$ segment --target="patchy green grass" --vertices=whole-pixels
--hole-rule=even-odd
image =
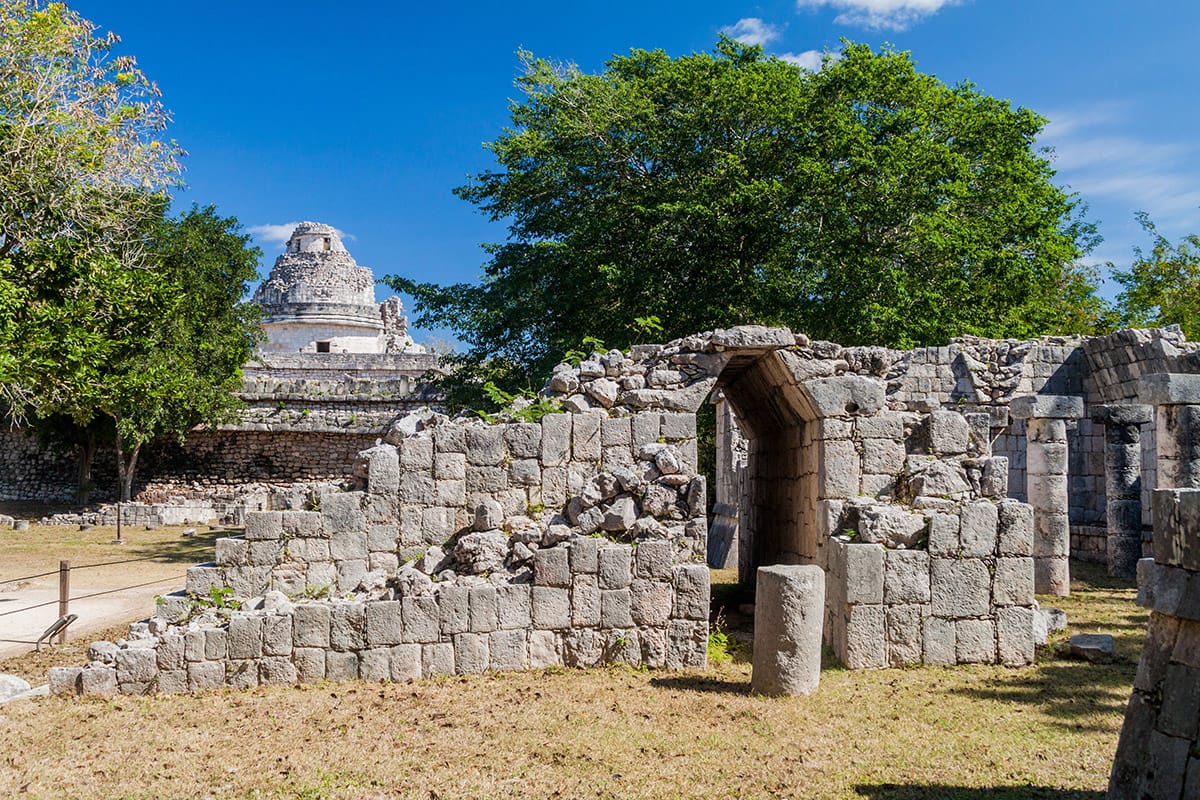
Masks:
[[[394,684],[352,683],[159,698],[72,699],[50,698],[0,707],[0,792],[34,797],[435,798],[451,797],[744,798],[772,797],[967,800],[1032,798],[1101,800],[1144,633],[1145,616],[1133,603],[1133,591],[1085,567],[1070,598],[1052,601],[1067,611],[1072,631],[1111,632],[1117,637],[1119,660],[1110,666],[1071,661],[1055,653],[1061,634],[1035,666],[1019,669],[985,666],[855,672],[829,666],[815,695],[777,700],[750,695],[745,629],[731,628],[732,658],[703,672],[669,673],[626,669],[555,670]],[[718,584],[714,596],[739,601],[736,589]],[[726,616],[729,626],[742,624],[736,612]]]

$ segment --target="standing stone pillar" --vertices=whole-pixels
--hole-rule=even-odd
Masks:
[[[1139,382],[1139,400],[1156,407],[1157,488],[1200,488],[1200,375],[1159,373],[1142,377]]]
[[[1034,555],[1035,593],[1063,596],[1069,595],[1069,559],[1070,549],[1067,420],[1083,418],[1084,405],[1082,398],[1069,396],[1030,395],[1014,399],[1010,407],[1012,416],[1026,420],[1027,454],[1027,499],[1034,512]]]
[[[752,684],[753,692],[775,696],[809,694],[817,689],[820,677],[824,603],[825,599],[824,572],[818,565],[773,565],[757,569]]]
[[[1141,434],[1139,426],[1149,423],[1152,418],[1152,407],[1144,405],[1108,405],[1094,408],[1092,420],[1105,426],[1105,481],[1107,538],[1106,542],[1108,575],[1130,579],[1136,578],[1137,562],[1142,556],[1142,503]]]

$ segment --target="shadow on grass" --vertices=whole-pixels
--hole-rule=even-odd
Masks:
[[[1105,793],[1085,790],[1066,790],[1034,786],[978,788],[959,787],[935,784],[927,785],[876,784],[855,786],[856,794],[872,800],[985,800],[1074,800],[1103,800]]]
[[[149,544],[139,545],[139,550],[144,557],[150,557],[169,563],[201,563],[211,561],[215,558],[215,542],[218,538],[241,535],[241,530],[200,531],[196,536]]]
[[[751,691],[751,685],[749,681],[737,681],[697,676],[671,676],[651,678],[650,683],[654,687],[712,694],[726,694],[749,695]]]

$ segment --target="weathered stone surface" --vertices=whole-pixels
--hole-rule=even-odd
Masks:
[[[843,661],[846,666],[853,669],[881,668],[887,666],[886,627],[885,608],[881,605],[852,605],[849,610],[845,623],[845,648]]]
[[[631,561],[632,551],[628,545],[607,545],[601,547],[598,554],[599,578],[600,589],[620,589],[629,587],[631,577]]]
[[[1034,600],[1034,562],[1032,558],[1024,557],[1001,557],[996,559],[993,580],[993,603],[998,606],[1029,606]]]
[[[884,551],[881,545],[851,544],[844,545],[846,573],[846,602],[857,604],[873,604],[882,603],[884,599]]]
[[[932,558],[931,563],[931,598],[932,613],[937,616],[952,617],[984,616],[989,612],[991,595],[991,576],[983,561],[976,559],[960,559]]]
[[[824,601],[824,572],[816,565],[781,566],[759,567],[756,580],[755,635],[753,655],[752,688],[757,693],[769,695],[788,695],[809,694],[817,689],[820,677],[822,625]]]
[[[912,550],[891,550],[885,552],[884,602],[888,604],[913,604],[928,603],[930,599],[930,560],[928,552]]]
[[[1112,636],[1107,634],[1077,634],[1070,637],[1069,644],[1069,651],[1072,656],[1094,663],[1108,663],[1112,661],[1115,655],[1114,641]]]
[[[996,659],[996,639],[995,622],[991,619],[960,619],[955,622],[955,654],[958,663],[993,663]]]
[[[874,378],[855,375],[844,375],[835,377],[819,378],[803,381],[801,385],[805,399],[809,403],[812,416],[819,418],[861,414],[873,415],[885,406],[885,395],[883,383]]]
[[[1084,405],[1082,397],[1055,395],[1025,395],[1012,400],[1009,405],[1009,413],[1016,419],[1080,419],[1084,417]]]
[[[570,628],[570,602],[568,589],[564,588],[541,586],[533,586],[532,591],[532,615],[534,627],[545,630],[555,630]]]
[[[961,517],[960,537],[961,555],[972,558],[993,556],[997,547],[998,513],[997,507],[992,503],[987,501],[968,503],[962,508]]]
[[[956,455],[966,453],[968,448],[970,428],[965,417],[957,412],[937,410],[932,412],[926,420],[926,428],[931,452],[941,455]]]
[[[709,616],[710,584],[709,571],[706,565],[700,564],[681,565],[674,569],[674,600],[672,612],[672,618],[707,620]]]
[[[924,621],[923,641],[924,649],[924,663],[930,665],[953,665],[957,663],[956,627],[954,621],[941,617],[929,616]]]
[[[570,555],[568,547],[559,546],[539,549],[535,554],[534,569],[534,580],[536,585],[541,586],[568,587],[571,585],[571,571],[569,561]]]
[[[489,665],[489,647],[487,634],[464,633],[454,636],[453,640],[455,669],[457,674],[479,674],[485,672]]]
[[[1138,398],[1141,403],[1151,405],[1200,405],[1200,374],[1157,373],[1141,376],[1138,382]]]
[[[888,548],[903,547],[910,548],[915,547],[920,540],[926,537],[928,521],[923,515],[907,511],[901,507],[890,505],[866,506],[860,510],[859,520],[858,541],[867,544],[880,544]]]

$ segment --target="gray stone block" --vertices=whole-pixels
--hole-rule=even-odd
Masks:
[[[998,606],[1030,606],[1034,600],[1034,559],[1025,557],[999,557],[995,563],[995,572],[993,576],[993,603]]]
[[[929,516],[929,526],[928,549],[930,555],[942,557],[957,557],[960,551],[959,533],[960,529],[960,516],[951,514],[934,513]]]
[[[368,492],[377,495],[396,495],[403,460],[409,462],[403,464],[403,469],[429,469],[430,463],[423,467],[414,465],[411,454],[407,459],[403,459],[395,446],[382,444],[365,451],[360,457],[366,454],[367,462]],[[411,452],[423,446],[428,458],[432,460],[432,440],[424,438],[414,438],[402,441],[401,448]]]
[[[292,657],[292,662],[295,667],[298,681],[302,683],[317,683],[325,678],[326,652],[324,648],[308,647],[298,647],[293,650]]]
[[[455,675],[455,652],[453,642],[439,642],[421,645],[422,676],[426,678],[441,676]]]
[[[933,558],[931,562],[931,607],[933,615],[947,617],[973,617],[986,615],[990,610],[991,588],[991,576],[984,562],[978,559],[955,559]]]
[[[848,415],[874,415],[885,406],[885,393],[883,383],[877,379],[863,376],[851,375],[811,379],[803,381],[804,393],[813,413],[817,417],[838,417]]]
[[[545,630],[555,630],[570,628],[570,609],[569,590],[564,588],[541,586],[533,586],[532,591],[532,617],[534,627]]]
[[[488,634],[464,633],[453,636],[453,641],[455,668],[457,674],[480,674],[488,670],[489,660],[489,645]]]
[[[994,663],[996,659],[996,632],[994,620],[986,619],[960,619],[955,622],[956,657],[957,663]]]
[[[498,620],[500,629],[508,630],[529,628],[532,621],[532,605],[531,586],[524,584],[509,584],[496,587],[498,610]]]
[[[1069,559],[1065,556],[1052,557],[1034,558],[1034,568],[1035,590],[1038,594],[1050,594],[1058,596],[1069,596],[1070,577],[1069,572]]]
[[[926,422],[926,427],[931,453],[942,455],[954,455],[966,453],[969,445],[970,428],[965,417],[955,411],[940,410],[931,412]]]
[[[438,603],[436,598],[430,595],[411,597],[405,597],[401,599],[404,625],[403,643],[428,643],[438,641],[440,625]]]
[[[637,577],[652,580],[669,580],[672,575],[672,547],[669,540],[645,540],[638,543],[634,557],[635,573]]]
[[[261,657],[262,651],[263,617],[258,615],[234,611],[230,618],[228,634],[229,659],[249,659]]]
[[[816,565],[780,566],[761,567],[757,569],[752,684],[752,690],[756,693],[775,696],[808,694],[816,690],[820,679],[822,628],[824,600],[824,572]]]
[[[259,659],[248,659],[246,660],[231,660],[226,664],[225,677],[225,685],[235,689],[249,689],[259,685]],[[126,687],[122,687],[123,693],[130,693]]]
[[[672,617],[679,619],[707,620],[709,616],[710,596],[710,579],[708,567],[702,564],[690,564],[675,567],[673,580],[674,592]]]
[[[402,640],[404,628],[400,601],[387,600],[367,602],[365,611],[366,623],[366,645],[373,647],[387,646],[399,644]]]
[[[631,578],[631,561],[632,549],[627,545],[605,545],[600,548],[598,557],[599,571],[599,584],[601,589],[617,589],[628,588]]]
[[[537,586],[567,587],[571,586],[571,571],[569,565],[569,550],[565,547],[540,548],[535,554],[534,569],[534,581]]]
[[[301,603],[296,606],[294,616],[294,643],[296,647],[313,648],[330,648],[331,609],[327,604]]]
[[[1032,663],[1035,657],[1034,609],[1016,606],[996,609],[997,660],[1007,666],[1019,666]]]
[[[295,684],[298,679],[298,672],[291,660],[290,656],[268,656],[258,661],[258,682],[262,685],[286,685]]]
[[[586,537],[578,537],[570,541],[569,553],[570,571],[575,574],[587,573],[594,574],[598,572],[598,564],[600,540],[596,538]]]
[[[678,670],[691,668],[700,669],[706,665],[707,657],[708,625],[707,621],[671,620],[667,632],[667,649],[665,662],[668,669]]]
[[[888,661],[891,666],[895,667],[919,664],[923,663],[924,619],[928,617],[929,605],[894,605],[886,607],[885,627],[887,641]]]
[[[528,665],[528,649],[525,630],[497,630],[490,634],[489,668],[496,671],[517,671],[526,669]]]
[[[962,556],[973,558],[993,556],[997,548],[998,510],[994,504],[988,501],[980,501],[964,505],[961,514],[960,542]]]
[[[363,603],[353,602],[336,602],[331,607],[330,644],[333,649],[339,651],[355,651],[363,648],[366,643],[366,624],[365,607]]]
[[[660,627],[666,625],[671,615],[674,593],[671,584],[661,581],[634,579],[631,584],[631,615],[636,625]]]
[[[848,610],[845,623],[844,660],[846,666],[853,669],[881,668],[887,666],[885,611],[883,605],[851,605]]]
[[[577,628],[564,633],[561,640],[562,650],[562,661],[565,666],[577,668],[586,668],[594,666],[602,661],[604,639],[595,629]]]
[[[336,682],[358,679],[359,660],[357,652],[326,651],[325,679]]]
[[[1083,398],[1078,396],[1038,395],[1026,395],[1013,399],[1009,404],[1009,412],[1015,419],[1082,419],[1084,415],[1084,405]]]
[[[930,602],[930,561],[928,552],[913,550],[892,550],[885,552],[884,602],[890,605],[897,604],[918,604]]]
[[[280,512],[274,511],[251,511],[245,513],[245,537],[246,541],[265,540],[277,540],[282,538],[282,517]]]
[[[533,669],[544,669],[562,665],[562,655],[558,635],[554,631],[546,630],[533,630],[528,632],[528,666]]]
[[[495,586],[486,585],[470,587],[469,594],[470,632],[479,633],[486,633],[497,629],[499,625],[499,616],[497,590]]]
[[[228,629],[214,628],[204,630],[205,640],[205,647],[204,660],[223,660],[227,658],[228,654]]]
[[[321,498],[322,529],[328,534],[349,531],[364,531],[366,527],[366,519],[362,509],[362,493],[358,492],[324,494]]]
[[[159,670],[181,670],[186,668],[184,635],[177,633],[168,633],[161,638],[156,648],[157,665]],[[291,634],[289,617],[288,622],[288,642],[290,651],[290,638]]]
[[[884,598],[884,550],[881,545],[863,544],[845,545],[846,586],[846,602],[854,604],[875,604],[882,603]]]
[[[541,419],[540,458],[543,466],[560,466],[568,460],[570,453],[571,427],[571,416],[567,414],[549,414]]]
[[[364,560],[368,557],[367,536],[365,531],[343,531],[332,533],[330,539],[330,556],[335,561],[359,559]]]
[[[501,463],[505,455],[505,449],[503,440],[504,426],[478,425],[473,425],[466,428],[466,450],[468,463],[479,466],[495,466]]]
[[[378,681],[389,680],[391,675],[390,658],[390,647],[374,647],[360,651],[359,656],[359,678],[368,681]]]
[[[438,598],[440,631],[443,636],[447,636],[468,631],[470,626],[469,605],[469,588],[465,586],[451,585],[440,586]]]
[[[264,617],[263,624],[263,655],[273,657],[290,656],[293,646],[293,619],[291,614],[277,614]]]
[[[418,644],[399,644],[387,649],[388,678],[392,681],[397,682],[421,679],[422,675],[421,650],[422,646]]]
[[[601,590],[600,619],[600,627],[605,628],[627,628],[633,625],[631,613],[631,593],[629,589]]]
[[[73,695],[80,692],[80,675],[84,668],[75,666],[67,667],[51,667],[48,672],[47,680],[50,694],[55,695]],[[115,670],[112,670],[114,691],[116,687]]]
[[[1162,373],[1141,376],[1138,382],[1138,399],[1140,403],[1151,405],[1200,405],[1200,376],[1192,374]]]
[[[205,661],[201,662],[190,662],[188,666],[188,682],[189,690],[194,692],[221,687],[225,685],[225,663],[221,661]],[[112,673],[113,692],[116,688],[115,669]]]
[[[156,679],[156,689],[159,694],[180,694],[188,692],[188,674],[186,669],[176,669],[174,670],[160,670]]]
[[[248,562],[249,542],[241,537],[223,537],[217,539],[214,544],[214,556],[217,564],[222,566],[243,565]]]
[[[1033,556],[1034,538],[1034,519],[1032,506],[1015,500],[1005,500],[998,504],[998,553],[1002,556]]]
[[[577,574],[573,580],[571,590],[571,623],[573,627],[596,627],[600,625],[601,615],[601,599],[597,576],[590,574]]]
[[[282,533],[291,538],[314,538],[323,536],[322,523],[322,518],[320,513],[313,511],[285,511],[281,513]]]

